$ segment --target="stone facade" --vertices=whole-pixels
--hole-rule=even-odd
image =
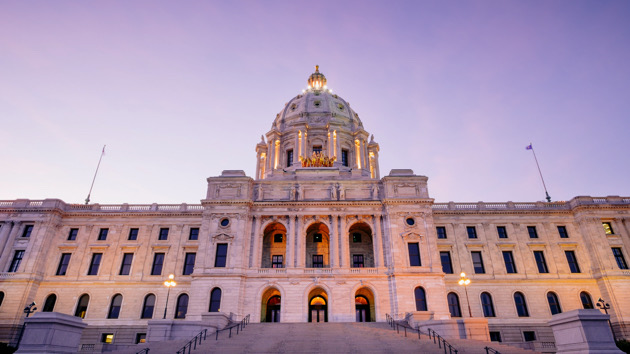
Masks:
[[[178,284],[170,290],[166,319],[201,324],[210,312],[223,312],[235,321],[250,313],[252,321],[306,322],[311,321],[385,321],[386,313],[402,319],[409,313],[445,328],[470,317],[486,318],[491,338],[539,349],[555,341],[547,323],[552,315],[550,303],[565,312],[585,307],[603,297],[610,305],[611,321],[618,337],[630,337],[630,271],[627,266],[630,243],[630,198],[612,196],[603,198],[577,197],[567,202],[499,203],[436,203],[428,196],[427,177],[416,175],[410,170],[394,170],[381,179],[378,161],[379,147],[348,103],[325,88],[326,78],[317,71],[309,79],[309,89],[288,102],[256,147],[256,177],[247,177],[243,171],[224,171],[221,176],[208,178],[207,194],[200,204],[88,205],[69,204],[57,199],[0,201],[0,335],[2,341],[12,341],[13,329],[24,321],[23,307],[34,300],[42,310],[82,316],[87,326],[81,344],[85,350],[102,347],[103,334],[113,334],[112,345],[126,345],[143,338],[149,321],[163,318],[168,289],[162,284],[171,273]],[[462,271],[473,281],[466,289],[457,284]],[[516,305],[515,296],[522,297],[527,309]]]

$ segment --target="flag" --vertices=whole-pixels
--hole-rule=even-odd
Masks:
[[[526,150],[532,150],[533,148],[531,142],[527,147],[526,145]]]

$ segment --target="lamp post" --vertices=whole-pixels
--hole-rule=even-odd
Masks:
[[[470,304],[468,295],[467,291],[467,287],[470,283],[471,282],[469,278],[467,278],[465,273],[463,271],[460,275],[460,280],[458,281],[459,285],[464,286],[467,302],[469,314],[469,317],[472,317]]]
[[[37,303],[33,302],[32,303],[26,306],[23,311],[26,315],[26,318],[28,318],[30,314],[35,312],[37,309],[36,304]],[[24,323],[21,329],[16,346],[18,349],[25,330],[26,323]]]
[[[164,285],[168,288],[166,302],[163,318],[163,319],[167,319],[166,318],[168,303],[170,292],[171,287],[175,287],[176,286],[176,282],[174,280],[174,275],[172,274],[170,274],[168,278],[170,280],[166,280],[164,283]]]
[[[609,303],[607,303],[601,298],[599,298],[596,304],[598,308],[603,309],[608,316],[608,309],[610,309],[610,307]],[[616,336],[611,323],[610,318],[609,316],[608,321],[614,340],[616,344],[617,341]]]

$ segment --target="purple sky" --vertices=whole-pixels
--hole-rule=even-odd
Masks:
[[[225,169],[243,169],[251,177],[255,170],[255,146],[285,103],[306,87],[306,80],[318,63],[333,91],[348,101],[380,145],[381,178],[393,168],[409,168],[429,178],[429,193],[437,202],[516,201],[544,200],[544,193],[531,152],[524,149],[532,141],[552,200],[566,200],[579,195],[630,195],[630,2],[626,1],[382,1],[378,2],[354,1],[182,1],[0,1],[0,199],[33,198],[57,198],[81,204],[87,194],[102,146],[108,145],[92,195],[92,203],[198,203],[206,194],[206,177],[218,175]]]

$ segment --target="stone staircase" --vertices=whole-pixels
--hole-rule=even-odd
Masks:
[[[405,338],[402,329],[399,334],[385,323],[254,323],[248,325],[239,335],[233,334],[232,339],[224,332],[220,333],[218,342],[213,334],[208,334],[207,340],[190,353],[398,353],[445,353],[444,348],[440,348],[424,334],[419,341],[417,334],[409,332]],[[472,340],[453,339],[448,342],[462,354],[475,353],[479,354],[486,353],[485,347],[490,346],[501,353],[522,353],[533,354],[533,351],[487,342]],[[130,348],[118,353],[134,353],[149,346],[149,354],[173,354],[188,341],[168,341],[159,343],[145,344]]]

